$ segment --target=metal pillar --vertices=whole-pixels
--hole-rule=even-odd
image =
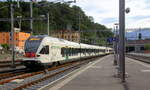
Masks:
[[[30,24],[31,36],[33,33],[33,4],[32,0],[30,2]]]
[[[125,42],[125,0],[119,0],[119,58],[121,66],[120,69],[121,67],[121,73],[120,71],[121,75],[122,82],[125,82],[125,51],[124,50],[125,46],[124,48],[125,44],[124,46]]]
[[[21,21],[22,16],[17,16],[18,21],[19,20],[18,24],[21,31],[21,25],[22,19]]]
[[[14,47],[15,49],[14,36],[14,13],[13,4],[10,4],[10,10],[11,14],[10,12],[11,16],[11,38],[12,52],[12,68],[15,68],[15,54]]]
[[[17,0],[17,6],[19,9],[20,5],[19,0]]]
[[[115,41],[113,42],[114,54],[114,65],[117,65],[117,41]],[[117,30],[116,26],[114,26],[114,27],[114,36],[116,39],[117,33],[116,34]]]
[[[116,46],[116,56],[118,66],[119,64],[119,55],[117,54],[119,54],[118,50],[119,52],[118,48],[119,44],[118,46],[119,39],[118,41],[119,37],[119,34],[118,36],[119,31],[119,27],[118,29],[119,24],[116,24],[116,39],[117,37]]]
[[[78,20],[79,24],[78,27],[80,34],[80,38],[79,42],[80,48],[80,60],[81,58],[81,38],[82,34],[80,24],[81,26],[81,20],[80,11],[79,9],[78,15],[79,13]]]
[[[48,37],[50,35],[49,28],[49,13],[47,13],[47,31]]]

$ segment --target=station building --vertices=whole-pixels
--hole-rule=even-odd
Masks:
[[[14,38],[16,47],[18,47],[20,49],[24,49],[24,46],[25,40],[28,40],[26,39],[30,37],[30,33],[20,32],[15,32],[14,34]],[[11,45],[11,39],[12,41],[11,37],[11,33],[9,32],[0,32],[0,44],[6,44]]]
[[[79,42],[80,40],[80,33],[78,31],[68,30],[56,30],[58,31],[53,32],[51,36],[59,38],[64,39],[75,42]]]

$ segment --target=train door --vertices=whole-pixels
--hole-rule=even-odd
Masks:
[[[49,52],[49,46],[47,45],[45,46],[43,46],[43,47],[39,53],[41,58],[44,62],[49,62],[50,58],[49,57],[50,50]]]
[[[54,62],[59,61],[61,58],[61,53],[60,55],[61,51],[61,48],[58,43],[53,43],[51,46],[51,61]]]

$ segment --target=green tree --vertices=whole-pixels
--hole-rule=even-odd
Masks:
[[[145,44],[145,46],[144,46],[146,50],[150,50],[150,44]]]
[[[79,31],[79,29],[82,31],[81,36],[82,40],[81,40],[83,42],[90,43],[96,38],[95,42],[99,44],[103,44],[105,43],[105,39],[101,39],[101,38],[105,38],[113,36],[113,33],[105,26],[98,23],[95,23],[93,17],[91,16],[87,16],[83,10],[78,6],[75,5],[71,6],[70,4],[62,3],[56,3],[44,1],[40,1],[42,2],[34,3],[33,4],[33,16],[34,18],[38,18],[42,15],[46,15],[49,11],[50,17],[50,29],[51,31],[56,30],[66,30],[69,24],[71,26],[71,30]],[[29,8],[30,3],[25,1],[21,1],[23,2],[20,2],[20,8],[15,7],[14,10],[15,10],[14,14],[14,18],[16,18],[18,16],[22,16],[22,18],[29,18],[30,16],[30,6]],[[46,20],[34,20],[33,24],[33,28],[34,34],[46,34],[46,29],[47,23],[46,25]],[[27,32],[31,32],[29,20],[28,20],[23,21],[22,19],[21,29],[22,31]],[[10,10],[9,8],[5,8],[1,10],[0,11],[0,18],[10,18]],[[3,31],[10,31],[10,22],[0,22],[0,30]],[[14,3],[15,6],[17,3],[18,2],[2,1],[0,3],[0,7],[7,6],[9,6],[10,3]],[[15,27],[18,27],[18,21],[15,21]],[[98,30],[95,32],[93,32],[93,30]],[[87,39],[85,40],[82,39]]]
[[[7,44],[1,44],[2,47],[6,50],[10,49],[9,48],[9,45]]]

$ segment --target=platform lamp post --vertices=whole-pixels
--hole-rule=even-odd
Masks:
[[[119,70],[120,72],[120,67],[119,54],[119,24],[118,23],[114,24],[116,25],[116,43],[115,41],[116,47],[116,55],[117,65],[119,65],[118,71]]]
[[[125,82],[125,52],[124,50],[125,46],[124,48],[125,40],[124,36],[125,32],[125,0],[119,0],[119,59],[121,67],[120,66],[121,70],[120,73],[122,82]]]
[[[114,55],[114,60],[113,64],[116,65],[118,64],[115,62],[117,62],[116,59],[116,53],[115,42],[113,42]],[[116,36],[116,30],[115,26],[113,27],[114,37]]]
[[[119,78],[120,76],[121,78],[121,62],[119,58],[119,24],[117,23],[113,24],[115,25],[115,35],[116,41],[114,43],[115,53],[115,57],[116,61],[114,61],[114,64],[117,65],[118,73],[117,73]]]
[[[118,37],[117,38],[118,34],[117,32],[118,30],[118,23],[115,23],[114,26],[114,38],[115,38],[117,39],[113,42],[114,48],[114,65],[117,65],[118,63],[118,44],[117,46],[118,43],[118,39],[117,41]]]
[[[120,70],[121,78],[122,82],[125,82],[125,76],[126,78],[125,71],[125,12],[128,13],[130,12],[130,9],[129,8],[125,9],[125,0],[119,0],[119,57],[120,65],[121,67],[120,68],[121,72]]]

